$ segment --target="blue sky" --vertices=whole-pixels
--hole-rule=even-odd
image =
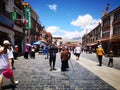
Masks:
[[[88,31],[88,32],[97,26],[99,21],[101,20],[103,10],[105,10],[106,6],[108,3],[110,4],[108,12],[109,12],[118,7],[119,5],[120,7],[120,0],[24,0],[25,2],[29,2],[32,7],[36,12],[37,13],[42,24],[43,25],[45,26],[45,30],[52,33],[53,36],[59,36],[64,38],[65,39],[70,39],[76,37],[82,37],[86,32],[87,29]]]

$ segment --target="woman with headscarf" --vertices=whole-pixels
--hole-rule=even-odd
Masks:
[[[61,71],[68,71],[67,68],[69,68],[68,60],[70,59],[71,55],[71,53],[66,49],[68,48],[63,48],[63,51],[61,53]]]

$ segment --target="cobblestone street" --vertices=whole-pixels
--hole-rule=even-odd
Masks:
[[[48,59],[44,59],[45,57],[45,56],[37,54],[36,55],[36,59],[24,59],[23,57],[19,57],[19,60],[16,60],[15,63],[15,67],[16,69],[14,71],[15,75],[15,79],[20,81],[20,83],[15,87],[11,87],[10,82],[8,79],[4,79],[3,86],[3,90],[38,90],[117,90],[104,81],[88,70],[79,64],[73,59],[72,59],[69,61],[70,71],[65,72],[61,72],[60,67],[61,66],[60,57],[59,53],[57,54],[56,65],[56,71],[50,71],[49,65],[49,61]]]
[[[1,0],[0,3],[0,90],[120,90],[120,0]]]

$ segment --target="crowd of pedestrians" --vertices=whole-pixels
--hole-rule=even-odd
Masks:
[[[14,59],[17,59],[18,55],[19,48],[16,44],[13,48],[11,44],[8,40],[6,40],[3,42],[3,46],[0,46],[0,90],[1,90],[2,85],[3,81],[3,79],[4,77],[10,79],[13,85],[19,84],[17,83],[20,81],[16,81],[15,82],[14,77],[13,69],[15,69],[14,64]],[[59,51],[57,46],[54,44],[53,44],[49,46],[47,45],[46,44],[43,48],[42,54],[48,56],[44,59],[49,59],[49,61],[50,71],[55,70],[56,70],[55,65],[56,61],[56,57],[58,52]],[[71,50],[69,50],[69,48],[65,46],[64,45],[60,51],[61,68],[61,71],[69,71],[69,61],[71,57]],[[109,59],[108,66],[112,67],[113,65],[113,52],[111,49],[108,55],[106,55],[102,47],[102,45],[98,45],[96,51],[96,55],[98,58],[98,64],[99,62],[98,66],[102,66],[102,58],[103,56],[108,57],[109,57]],[[26,43],[24,51],[24,58],[27,59],[29,58],[29,55],[31,59],[35,59],[35,55],[37,47],[34,45],[32,45],[28,43]],[[81,45],[77,45],[74,49],[73,52],[76,57],[76,60],[81,60],[79,59],[80,57],[81,52],[82,54],[82,49]]]

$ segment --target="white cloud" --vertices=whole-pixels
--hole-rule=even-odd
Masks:
[[[57,10],[57,5],[55,4],[51,5],[48,5],[49,9],[55,11]]]
[[[99,24],[97,23],[101,21],[99,20],[93,19],[93,18],[90,14],[87,14],[82,16],[77,16],[79,17],[75,20],[71,22],[71,25],[79,27],[84,30],[89,29],[87,30],[92,30],[94,28]]]
[[[75,31],[65,30],[60,30],[62,29],[58,26],[50,26],[46,28],[46,31],[51,32],[54,37],[59,36],[57,37],[62,37],[65,41],[70,40],[73,38],[78,37],[82,37],[86,32],[87,29],[87,33],[88,32],[93,29],[99,24],[97,23],[101,21],[99,20],[93,19],[93,17],[91,15],[87,14],[82,16],[78,16],[78,18],[74,21],[73,21],[70,23],[74,26],[82,28],[81,29],[81,31],[73,30]]]
[[[47,32],[51,32],[54,37],[61,37],[65,40],[69,40],[75,37],[81,37],[83,33],[84,32],[73,31],[73,32],[69,30],[61,30],[60,27],[56,26],[50,26],[46,28],[46,29]]]
[[[55,26],[51,26],[47,27],[46,31],[47,29],[47,31],[53,33],[51,34],[55,34],[58,30],[59,32],[59,27]]]

